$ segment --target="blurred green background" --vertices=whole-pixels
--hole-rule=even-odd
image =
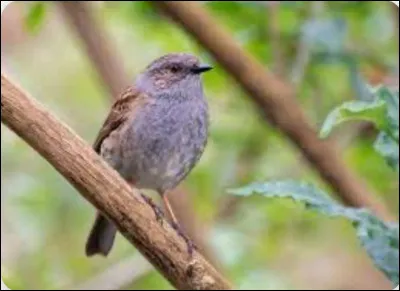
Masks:
[[[153,59],[165,53],[181,51],[193,53],[215,66],[214,70],[204,76],[204,84],[211,111],[210,141],[200,162],[184,182],[184,194],[189,196],[189,214],[197,220],[196,236],[204,241],[218,267],[238,288],[261,289],[390,289],[390,283],[374,266],[360,245],[350,224],[342,219],[330,219],[306,211],[300,206],[289,201],[268,200],[257,197],[240,199],[227,195],[226,189],[244,185],[249,182],[287,178],[307,180],[329,190],[315,171],[306,164],[300,153],[286,138],[263,120],[258,111],[228,74],[188,35],[178,26],[164,18],[147,2],[99,2],[89,5],[97,20],[106,31],[131,80]],[[398,8],[389,2],[338,1],[334,2],[236,1],[229,2],[202,1],[202,5],[231,33],[235,40],[267,68],[295,85],[297,100],[314,126],[319,127],[331,109],[346,100],[369,98],[366,84],[385,84],[398,87]],[[1,272],[5,282],[11,289],[64,289],[68,288],[151,289],[173,289],[170,285],[150,266],[124,238],[118,235],[115,247],[108,258],[85,258],[84,244],[94,216],[94,208],[79,195],[49,164],[6,127],[1,125]],[[41,4],[16,2],[7,7],[2,16],[1,37],[1,69],[91,144],[94,139],[110,107],[110,95],[87,55],[80,39],[68,24],[56,3]],[[337,130],[332,138],[347,166],[359,174],[397,217],[399,212],[397,175],[372,148],[376,134],[373,129],[355,123],[346,125]]]

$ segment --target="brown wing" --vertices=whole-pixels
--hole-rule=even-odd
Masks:
[[[110,133],[119,127],[129,118],[131,111],[135,107],[145,99],[143,94],[133,87],[128,87],[120,96],[114,103],[111,108],[110,112],[102,126],[95,141],[93,145],[94,150],[98,153],[100,152],[101,145],[104,139],[108,137]]]

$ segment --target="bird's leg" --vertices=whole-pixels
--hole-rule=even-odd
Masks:
[[[180,226],[176,217],[172,210],[171,206],[168,200],[166,193],[164,193],[160,196],[162,196],[164,203],[166,209],[170,216],[172,220],[171,224],[172,226],[177,232],[185,241],[187,245],[188,249],[189,256],[192,257],[193,253],[193,252],[196,248],[195,244],[192,241],[183,231]]]

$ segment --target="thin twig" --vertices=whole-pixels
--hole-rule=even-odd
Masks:
[[[269,40],[271,47],[272,55],[272,59],[273,69],[276,74],[283,77],[284,71],[284,66],[282,53],[281,42],[279,35],[279,5],[280,5],[279,1],[268,1],[266,6],[267,8],[268,29],[269,33]]]
[[[291,75],[291,81],[293,85],[296,89],[294,90],[297,92],[299,87],[302,83],[305,76],[306,70],[310,62],[311,58],[311,49],[309,45],[301,36],[298,44],[297,53],[295,58],[293,67]],[[315,1],[310,3],[311,7],[311,21],[316,20],[322,13],[324,9],[324,1]]]
[[[129,83],[124,67],[107,35],[106,31],[100,27],[100,23],[96,21],[94,16],[90,11],[89,4],[84,1],[80,1],[76,2],[72,1],[61,1],[57,4],[61,5],[61,10],[70,24],[76,31],[77,35],[80,37],[89,57],[96,68],[98,73],[102,80],[104,85],[115,99],[120,93]]]

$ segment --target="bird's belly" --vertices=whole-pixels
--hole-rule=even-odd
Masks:
[[[186,121],[178,120],[173,120],[165,118],[153,123],[149,120],[144,124],[136,123],[130,130],[129,138],[124,142],[128,142],[129,151],[124,151],[124,154],[129,153],[122,158],[122,171],[123,175],[132,180],[137,187],[152,189],[161,192],[174,188],[190,171],[198,161],[204,149],[207,138],[207,120],[205,115],[200,114],[196,116],[182,117]]]
[[[192,167],[191,157],[179,151],[170,152],[168,156],[160,159],[149,159],[144,161],[136,167],[138,171],[134,174],[137,180],[138,187],[154,189],[163,192],[176,186],[189,171]]]
[[[178,137],[174,138],[169,137],[168,139],[156,139],[146,141],[147,147],[143,148],[134,152],[131,159],[124,159],[124,172],[127,173],[138,187],[152,189],[163,192],[176,186],[188,173],[193,167],[199,158],[203,150],[205,140],[203,139],[196,142],[186,142],[184,137]]]

